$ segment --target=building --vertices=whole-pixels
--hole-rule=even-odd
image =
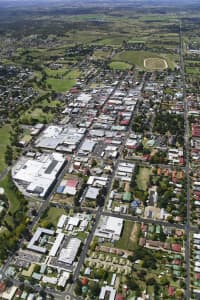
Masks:
[[[11,286],[11,287],[6,289],[1,295],[0,293],[0,299],[9,300],[10,300],[14,299],[14,297],[17,291],[18,287],[16,286]]]
[[[101,291],[99,296],[99,300],[109,299],[110,300],[115,300],[116,291],[113,287],[109,286],[105,286],[101,288]],[[109,298],[106,298],[106,295],[109,294]]]
[[[54,183],[58,175],[62,169],[65,163],[65,158],[62,154],[54,152],[55,153],[47,154],[47,153],[40,155],[35,159],[28,159],[27,157],[23,157],[12,169],[12,177],[21,191],[26,194],[35,194],[41,197],[45,197]]]
[[[70,273],[66,271],[63,271],[63,272],[58,281],[58,284],[57,285],[64,288],[65,287],[68,280],[70,276]]]
[[[51,230],[43,228],[38,227],[34,235],[29,243],[27,247],[27,249],[38,252],[44,254],[48,251],[47,250],[46,248],[39,245],[38,244],[40,239],[42,235],[51,235],[51,236],[55,234],[54,230]]]
[[[65,263],[69,265],[72,265],[75,259],[81,244],[81,240],[77,238],[71,238],[68,243],[66,248],[62,248],[62,249],[59,256],[58,261],[61,262]]]
[[[67,216],[65,215],[61,215],[59,219],[57,224],[57,228],[63,228],[67,220]]]
[[[102,216],[100,219],[99,223],[95,232],[95,235],[99,237],[115,240],[119,240],[120,238],[123,226],[123,219],[118,218],[109,216]]]
[[[57,253],[59,248],[60,248],[62,242],[65,236],[64,233],[58,233],[58,234],[54,243],[49,253],[49,256],[56,256]]]
[[[94,148],[94,147],[96,144],[96,142],[92,140],[86,139],[85,140],[82,145],[79,151],[79,154],[84,154],[86,155],[92,152]]]
[[[96,200],[99,194],[100,189],[98,188],[92,187],[88,187],[85,197],[87,199],[92,200]]]
[[[36,141],[36,147],[45,149],[58,150],[64,152],[71,152],[76,149],[77,146],[82,139],[84,135],[85,131],[85,128],[66,127],[60,126],[56,126],[52,125],[47,127]]]

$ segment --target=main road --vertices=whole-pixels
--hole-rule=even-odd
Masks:
[[[186,169],[187,191],[187,210],[186,231],[186,239],[185,250],[186,272],[186,285],[185,296],[187,300],[191,299],[190,282],[190,254],[191,256],[190,249],[190,232],[191,228],[190,223],[190,165],[189,160],[190,154],[189,135],[190,129],[189,131],[188,110],[188,105],[186,97],[185,86],[185,74],[184,55],[182,29],[182,23],[180,19],[180,65],[181,69],[182,85],[182,89],[184,105],[184,113],[185,135],[185,157]]]

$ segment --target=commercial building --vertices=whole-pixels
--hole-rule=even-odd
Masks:
[[[36,143],[36,147],[41,148],[47,149],[56,150],[64,152],[71,152],[76,149],[77,146],[83,137],[85,132],[85,128],[66,127],[60,126],[48,126],[43,132],[37,140]]]
[[[99,223],[95,232],[95,234],[96,236],[108,239],[115,240],[119,240],[120,238],[123,227],[123,219],[118,218],[109,216],[101,216]]]
[[[77,238],[71,238],[68,243],[66,248],[62,248],[62,249],[59,256],[58,261],[61,262],[65,263],[69,265],[72,265],[75,259],[81,244],[81,240]]]
[[[35,194],[41,197],[45,197],[49,191],[56,179],[58,175],[65,163],[65,157],[59,153],[54,152],[50,154],[48,153],[38,155],[37,159],[28,159],[27,157],[23,157],[12,169],[12,177],[21,191],[26,194]]]
[[[82,145],[79,151],[79,154],[84,154],[86,155],[92,152],[94,148],[94,147],[96,144],[96,142],[92,140],[86,139],[85,140]]]
[[[98,188],[92,187],[88,187],[87,194],[86,192],[85,198],[91,200],[96,200],[99,194],[100,189]]]
[[[64,288],[65,287],[68,280],[70,276],[70,273],[66,271],[63,271],[63,272],[58,281],[58,284],[57,285]]]

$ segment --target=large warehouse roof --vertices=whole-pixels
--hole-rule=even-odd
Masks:
[[[78,251],[81,244],[81,240],[77,238],[71,238],[66,248],[63,248],[60,253],[60,255],[58,259],[58,261],[60,261],[70,265],[74,262],[76,256]]]
[[[37,159],[29,159],[18,163],[16,167],[14,167],[12,173],[14,181],[15,180],[25,188],[28,193],[33,193],[37,194],[41,197],[44,197],[55,180],[58,173],[62,167],[65,161],[65,159],[63,155],[59,153],[53,153],[49,154],[44,154],[40,155]]]

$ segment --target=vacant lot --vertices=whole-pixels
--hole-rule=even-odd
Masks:
[[[152,172],[150,168],[141,167],[139,171],[139,173],[137,177],[137,184],[139,189],[145,191],[147,190],[149,181],[149,178]]]
[[[133,223],[135,222],[129,221],[125,221],[122,233],[120,240],[115,242],[115,247],[120,248],[118,249],[130,250],[130,251],[134,250],[135,247],[137,243],[138,232],[139,228],[138,224]]]
[[[50,207],[46,213],[45,213],[40,222],[41,225],[46,225],[46,223],[51,224],[54,226],[56,226],[59,218],[62,214],[66,214],[65,210],[61,208],[51,207]]]
[[[169,66],[168,65],[165,59],[155,58],[146,58],[148,59],[144,59],[144,67],[148,69],[155,70],[160,70],[165,69]]]

